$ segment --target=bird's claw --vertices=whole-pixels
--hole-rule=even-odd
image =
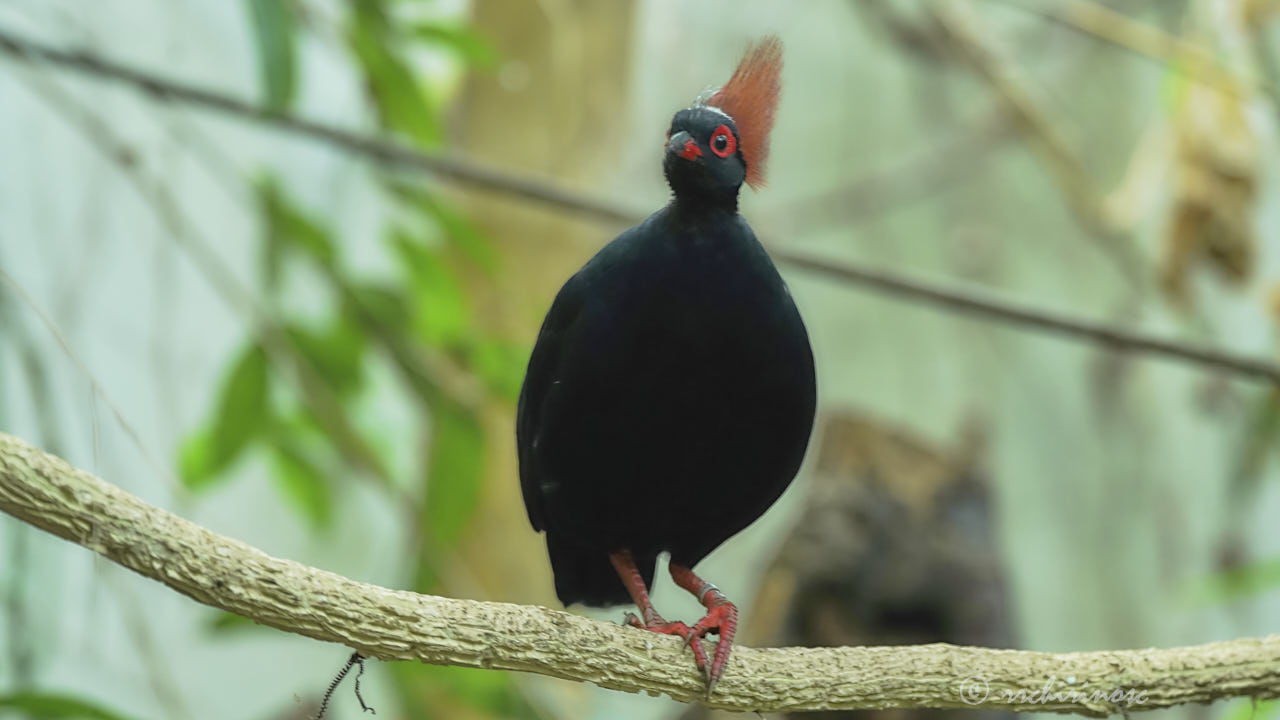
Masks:
[[[656,614],[647,621],[642,620],[633,613],[627,612],[624,617],[624,624],[637,628],[661,634],[677,635],[687,642],[693,637],[693,629],[683,622],[677,621],[667,621]]]
[[[667,621],[656,615],[647,622],[641,619],[633,613],[627,612],[624,616],[624,624],[629,626],[662,634],[676,635],[684,639],[684,645],[692,650],[698,670],[702,672],[710,688],[718,677],[712,678],[712,668],[723,667],[723,660],[718,647],[715,661],[709,662],[705,650],[698,639],[709,632],[719,632],[718,628],[697,630],[680,621]],[[723,654],[727,657],[727,648]]]
[[[623,624],[661,634],[680,636],[693,653],[698,670],[702,672],[707,684],[706,696],[709,698],[727,663],[736,630],[738,615],[736,605],[726,600],[720,600],[709,608],[707,614],[692,627],[680,621],[667,621],[654,613],[646,621],[627,611]],[[709,659],[700,639],[710,634],[718,634],[719,638],[713,656]]]
[[[695,629],[691,628],[689,633],[685,640],[685,645],[690,648],[694,656],[696,666],[703,674],[709,686],[711,682],[710,668],[704,647],[700,641],[701,636],[697,633]]]
[[[730,653],[736,629],[738,614],[736,606],[726,599],[708,608],[708,613],[691,628],[688,641],[693,649],[698,668],[703,671],[707,679],[707,698],[711,696],[714,687],[722,675]],[[713,658],[709,664],[700,639],[713,632],[719,636]]]

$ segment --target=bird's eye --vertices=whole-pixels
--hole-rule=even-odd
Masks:
[[[726,125],[720,125],[715,131],[712,136],[710,144],[711,150],[718,156],[724,158],[728,157],[736,151],[736,139],[730,130]]]

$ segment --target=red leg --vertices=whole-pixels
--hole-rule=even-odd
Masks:
[[[693,594],[708,611],[706,615],[694,625],[688,638],[695,650],[695,657],[700,657],[699,667],[707,673],[708,680],[707,697],[721,676],[730,654],[738,620],[737,608],[713,585],[701,579],[689,568],[672,562],[669,566],[670,573],[676,584]],[[701,651],[700,638],[713,632],[720,635],[712,662],[707,669],[705,661],[705,653]]]
[[[677,635],[688,641],[693,635],[692,629],[683,622],[668,622],[659,615],[650,600],[642,577],[629,550],[623,550],[610,554],[610,560],[633,600],[642,614],[643,620],[627,612],[626,623],[631,626],[663,634]],[[702,653],[698,665],[700,670],[705,663],[705,653]],[[699,656],[700,647],[695,650],[695,659]]]

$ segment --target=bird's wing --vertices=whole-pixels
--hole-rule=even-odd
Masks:
[[[542,504],[541,479],[538,474],[534,457],[544,401],[556,382],[566,336],[571,333],[581,314],[583,303],[580,275],[575,274],[563,286],[547,314],[532,352],[518,402],[516,428],[519,469],[523,497],[530,520],[535,530],[544,530],[546,525]]]

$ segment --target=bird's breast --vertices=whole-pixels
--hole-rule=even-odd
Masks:
[[[676,493],[690,502],[714,504],[721,487],[734,487],[741,521],[724,523],[729,535],[764,509],[794,476],[812,425],[815,393],[812,356],[803,322],[780,276],[748,229],[743,233],[700,234],[694,238],[639,233],[622,237],[596,257],[575,278],[583,306],[567,333],[539,414],[537,461],[553,525],[580,535],[615,539],[637,533],[665,538],[663,520],[635,510],[635,494]]]
[[[588,377],[580,377],[580,391],[594,396],[599,413],[645,418],[652,425],[665,427],[664,436],[684,436],[712,425],[731,425],[763,404],[776,406],[812,391],[812,359],[804,326],[780,276],[754,238],[715,238],[718,242],[669,242],[645,254],[647,263],[628,263],[609,281],[609,290],[592,294],[584,352],[590,354]]]

